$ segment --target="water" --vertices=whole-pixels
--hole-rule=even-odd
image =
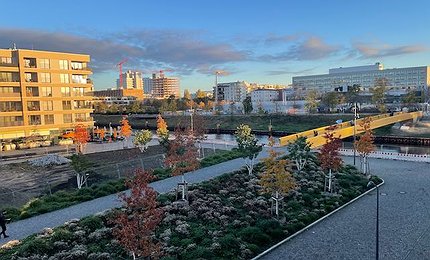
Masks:
[[[399,144],[375,144],[376,151],[387,152],[392,152],[410,154],[430,154],[430,147],[422,146],[401,145]],[[234,135],[226,134],[207,134],[207,140],[220,140],[230,142],[236,141]],[[256,136],[260,143],[268,144],[268,136],[260,136],[258,135]],[[342,147],[348,149],[352,149],[353,147],[352,142],[343,142]],[[278,142],[279,138],[274,138],[275,141]]]

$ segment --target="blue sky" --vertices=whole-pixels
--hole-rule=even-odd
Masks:
[[[430,35],[428,31],[428,17],[425,12],[430,9],[430,1],[401,1],[395,0],[367,1],[344,1],[339,0],[325,1],[236,1],[232,0],[204,1],[98,1],[41,1],[9,1],[2,3],[2,14],[0,18],[0,48],[8,48],[15,42],[18,48],[30,48],[55,51],[90,53],[94,70],[95,89],[102,89],[114,86],[118,73],[115,64],[123,59],[129,58],[123,69],[139,70],[148,73],[162,69],[170,69],[167,75],[181,77],[181,90],[187,88],[193,91],[200,89],[209,90],[214,83],[214,70],[223,70],[227,73],[220,78],[221,82],[243,80],[250,82],[288,84],[293,76],[327,73],[329,68],[335,67],[372,64],[379,61],[387,68],[430,65]]]

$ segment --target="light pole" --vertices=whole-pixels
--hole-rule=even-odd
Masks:
[[[353,159],[354,167],[356,164],[356,150],[355,146],[356,138],[356,128],[357,112],[357,104],[355,101],[354,106],[354,119],[353,136]]]
[[[376,187],[377,198],[376,205],[376,260],[379,260],[379,186],[374,183],[373,181],[369,181],[367,185],[367,187]]]
[[[222,72],[220,71],[215,71],[215,97],[213,105],[213,111],[215,115],[216,109],[216,105],[218,101],[218,92],[217,88],[218,82],[218,75]]]

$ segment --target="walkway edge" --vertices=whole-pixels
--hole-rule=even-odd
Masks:
[[[382,183],[378,184],[377,187],[374,187],[350,201],[338,208],[326,215],[322,217],[305,227],[288,237],[274,245],[268,249],[264,251],[255,257],[250,260],[255,260],[260,258],[271,252],[273,250],[300,234],[327,218],[333,214],[334,214],[345,207],[351,204],[357,200],[371,192],[377,188],[385,184],[385,182],[382,178]]]

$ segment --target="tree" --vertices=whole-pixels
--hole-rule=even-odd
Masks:
[[[243,100],[242,105],[243,103],[244,113],[246,114],[250,114],[253,110],[253,108],[251,98],[252,97],[248,96]]]
[[[184,94],[183,98],[186,100],[191,100],[192,98],[190,93],[188,89],[186,89],[184,90]]]
[[[308,110],[309,113],[314,113],[316,110],[318,106],[318,99],[317,101],[318,96],[318,92],[315,90],[310,90],[307,94],[305,101],[306,100],[305,108]]]
[[[157,117],[157,128],[156,133],[159,139],[159,143],[166,148],[168,147],[169,143],[169,131],[167,128],[167,124],[160,114]]]
[[[359,95],[361,91],[361,86],[357,84],[353,84],[353,86],[348,86],[347,89],[346,96],[346,100],[352,107],[355,103],[359,103],[360,99],[360,97]]]
[[[285,159],[278,159],[281,153],[274,151],[273,146],[273,138],[268,144],[272,147],[269,151],[269,157],[263,159],[264,166],[264,170],[262,175],[260,179],[260,184],[263,188],[263,191],[268,193],[272,195],[272,200],[275,201],[275,213],[277,217],[279,214],[279,200],[283,199],[279,195],[283,196],[296,187],[295,180],[292,175],[291,162]]]
[[[405,106],[409,107],[418,102],[419,102],[419,98],[416,95],[415,91],[411,90],[410,90],[405,94],[407,95],[403,96],[402,101]]]
[[[124,138],[123,143],[123,147],[127,139],[128,138],[130,137],[132,133],[132,129],[126,116],[124,116],[120,122],[121,126],[121,136],[125,137]]]
[[[374,137],[370,126],[371,122],[371,118],[367,117],[360,121],[359,125],[364,132],[364,134],[360,136],[359,140],[355,141],[354,145],[357,151],[360,155],[361,162],[361,166],[363,174],[367,175],[369,170],[368,160],[368,155],[375,150],[374,141]]]
[[[115,104],[111,104],[108,109],[108,112],[112,114],[117,114],[119,111],[119,105],[118,105],[114,103]]]
[[[140,102],[138,101],[136,101],[132,103],[127,107],[127,110],[128,112],[136,114],[140,112],[141,111]]]
[[[84,151],[86,145],[90,138],[87,129],[83,124],[79,123],[75,126],[75,128],[73,138],[74,141],[76,145],[76,149],[77,153],[82,154]]]
[[[325,133],[324,138],[326,139],[326,143],[322,146],[318,155],[319,160],[323,169],[329,171],[328,180],[328,192],[332,192],[333,171],[337,171],[340,168],[342,161],[340,157],[339,150],[341,146],[341,141],[339,137],[335,137],[333,132],[336,128],[335,126],[331,126],[327,128]]]
[[[148,148],[148,144],[152,139],[152,132],[149,130],[140,130],[142,131],[138,131],[135,135],[134,142],[135,145],[139,147],[140,151],[143,152]]]
[[[386,113],[385,98],[386,89],[388,82],[386,78],[379,78],[375,80],[375,84],[373,88],[371,89],[372,97],[372,103],[376,105],[377,109],[382,113]]]
[[[104,102],[98,102],[94,104],[94,113],[103,113],[103,114],[107,113],[108,109],[108,107],[106,103]]]
[[[124,204],[124,210],[117,212],[111,221],[115,224],[113,234],[121,245],[132,254],[133,258],[140,257],[154,259],[158,259],[161,255],[161,244],[155,238],[155,231],[157,227],[161,222],[163,217],[163,210],[157,207],[157,192],[148,185],[154,178],[151,173],[142,169],[136,170],[134,179],[127,181],[126,185],[131,189],[130,195],[123,193],[119,196]]]
[[[203,99],[207,97],[205,92],[200,90],[199,88],[196,92],[196,98],[201,99]]]
[[[294,161],[298,171],[301,171],[307,163],[312,155],[310,146],[307,142],[305,137],[298,137],[294,142],[290,142],[287,146],[289,157]]]
[[[329,92],[325,94],[324,94],[321,99],[321,103],[328,107],[331,112],[339,103],[340,105],[340,96],[338,92]]]
[[[166,158],[165,163],[167,167],[171,168],[173,176],[181,175],[181,183],[177,186],[181,186],[182,200],[186,200],[187,184],[184,177],[184,173],[193,171],[199,168],[200,164],[198,157],[198,150],[194,142],[194,137],[189,131],[183,130],[178,126],[175,130],[175,137],[172,141],[171,139],[168,149]]]
[[[257,144],[258,140],[256,139],[255,135],[251,133],[251,128],[247,125],[242,124],[237,127],[235,134],[236,142],[237,142],[239,151],[243,154],[243,158],[245,159],[245,165],[248,170],[248,172],[251,176],[255,163],[255,159],[262,150],[262,145]]]

